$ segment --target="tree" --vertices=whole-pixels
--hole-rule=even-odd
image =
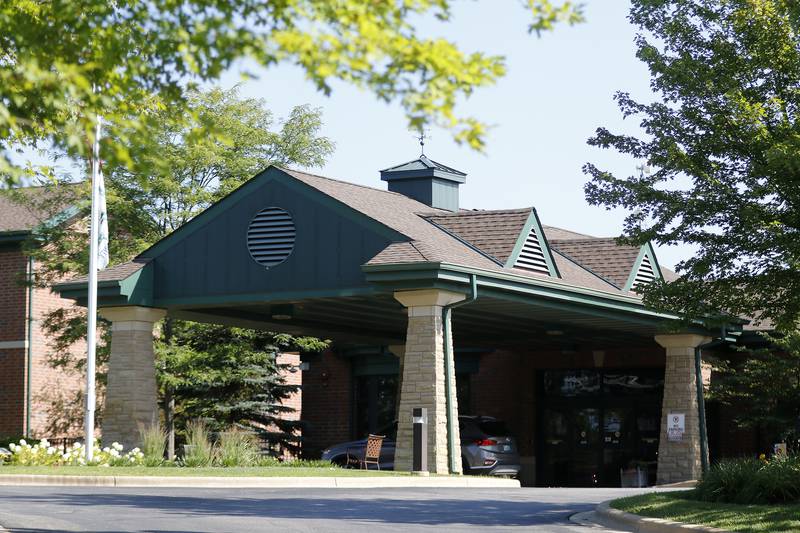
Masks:
[[[370,90],[379,100],[400,102],[414,127],[432,121],[454,130],[457,139],[481,148],[486,128],[479,120],[455,114],[455,103],[478,87],[490,85],[504,74],[503,58],[478,52],[466,53],[447,40],[422,37],[415,24],[420,16],[431,15],[445,22],[450,16],[451,0],[378,0],[366,3],[359,0],[188,0],[177,3],[170,0],[92,0],[33,2],[26,0],[6,0],[0,7],[0,176],[19,178],[25,172],[11,156],[13,147],[49,143],[73,157],[88,158],[97,115],[104,117],[115,141],[103,151],[103,158],[114,166],[125,165],[134,170],[129,145],[158,130],[157,114],[167,108],[177,118],[192,110],[184,89],[215,80],[237,60],[250,57],[266,68],[281,62],[299,65],[313,84],[327,95],[336,79]],[[568,2],[555,4],[549,0],[523,0],[532,17],[529,31],[548,31],[556,21],[577,22],[582,18],[580,8]],[[52,170],[27,167],[30,173]]]
[[[588,164],[583,169],[591,178],[585,189],[587,200],[594,205],[631,210],[625,219],[623,241],[636,245],[649,241],[664,245],[687,243],[697,247],[697,255],[676,265],[681,278],[673,283],[658,283],[644,291],[645,301],[659,308],[682,312],[687,319],[719,310],[771,322],[788,332],[797,326],[800,313],[800,123],[800,3],[788,0],[634,0],[629,19],[640,29],[636,38],[637,56],[649,66],[652,88],[661,99],[646,104],[621,91],[615,97],[624,116],[638,118],[645,135],[616,134],[600,127],[588,143],[630,155],[653,171],[622,177]]]
[[[765,344],[769,343],[769,347],[735,353],[731,358],[718,361],[715,369],[718,374],[711,384],[710,397],[732,407],[735,422],[741,426],[758,428],[774,442],[785,439],[795,447],[800,439],[800,375],[800,332],[793,331],[785,335],[764,335]]]
[[[176,404],[176,424],[180,432],[191,420],[202,419],[207,421],[211,430],[219,432],[235,425],[255,432],[264,441],[296,449],[298,438],[294,431],[300,427],[299,422],[286,419],[284,415],[293,410],[281,404],[300,387],[287,384],[282,373],[293,370],[288,365],[276,363],[276,356],[279,350],[319,351],[328,344],[313,338],[299,337],[224,326],[177,322],[169,341],[157,346],[160,386],[170,390]]]
[[[125,165],[105,166],[110,232],[109,250],[112,264],[127,261],[192,218],[196,214],[272,163],[293,164],[305,167],[321,165],[333,150],[332,140],[320,135],[321,111],[304,106],[295,107],[285,120],[278,122],[264,106],[264,100],[240,97],[237,90],[214,89],[204,92],[193,91],[188,97],[192,119],[217,134],[208,137],[196,135],[197,124],[175,119],[169,109],[160,110],[157,122],[159,129],[150,137],[141,138],[129,149],[138,169],[149,169],[145,175],[132,174]],[[43,287],[87,271],[88,260],[85,227],[90,205],[80,199],[88,196],[88,182],[48,185],[54,194],[28,196],[17,194],[19,201],[45,203],[33,206],[37,212],[55,212],[69,200],[81,207],[70,223],[45,226],[26,246],[38,265],[36,283]],[[86,336],[86,314],[84,309],[57,309],[46,317],[43,325],[52,338],[50,364],[67,372],[83,373],[83,359],[75,356],[69,347]],[[60,433],[79,424],[79,417],[52,417],[49,430]],[[107,342],[100,344],[98,351],[98,383],[101,389],[105,379],[102,365],[108,358]],[[64,398],[52,391],[61,413],[66,405],[81,406],[82,397]],[[169,325],[184,332],[182,339],[191,337],[186,331],[193,326],[178,324]],[[204,372],[202,365],[212,359],[197,358],[198,372]],[[80,415],[78,407],[67,412]],[[290,338],[282,337],[284,344],[293,342]],[[165,337],[164,345],[173,342]],[[154,153],[162,154],[156,161]]]

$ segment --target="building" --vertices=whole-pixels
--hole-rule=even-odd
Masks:
[[[621,467],[647,465],[660,484],[698,478],[704,453],[699,420],[697,354],[714,339],[720,347],[741,334],[741,321],[733,321],[721,335],[700,322],[676,332],[677,317],[645,307],[635,292],[637,286],[674,275],[659,265],[652,246],[636,248],[542,224],[533,207],[494,211],[459,209],[459,190],[467,175],[424,157],[380,172],[388,191],[272,166],[131,261],[99,273],[99,313],[113,323],[103,435],[131,446],[137,439],[137,424],[151,421],[157,408],[152,343],[152,325],[167,314],[178,318],[332,338],[333,349],[304,360],[302,411],[307,452],[376,430],[399,414],[396,467],[410,469],[411,408],[426,407],[429,413],[429,466],[434,473],[461,472],[457,413],[493,415],[504,418],[520,443],[527,482],[545,485],[618,485]],[[86,279],[77,279],[57,286],[62,296],[85,304]]]
[[[0,288],[0,437],[13,438],[24,436],[32,437],[55,437],[74,436],[53,428],[51,423],[62,415],[51,411],[59,409],[81,389],[82,377],[53,367],[48,361],[51,351],[49,346],[50,340],[42,327],[42,319],[55,309],[74,306],[71,301],[62,299],[48,288],[33,287],[30,282],[35,280],[37,265],[23,245],[29,242],[32,235],[41,225],[65,223],[78,211],[60,195],[45,187],[33,187],[16,190],[13,194],[25,195],[28,201],[22,203],[14,199],[10,191],[0,191]],[[81,356],[86,348],[78,342],[73,348],[77,356]]]

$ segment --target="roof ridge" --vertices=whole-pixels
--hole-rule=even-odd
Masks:
[[[607,241],[612,241],[616,243],[617,237],[591,237],[583,239],[548,239],[548,242],[571,243],[582,243],[586,242]],[[636,247],[631,245],[627,246]],[[568,229],[564,231],[569,231]]]
[[[418,201],[403,194],[379,188],[352,182],[341,179],[333,178],[290,168],[277,165],[274,166],[284,171],[297,173],[312,177],[347,185],[366,189],[391,195],[397,196],[425,205]],[[429,206],[425,206],[429,209],[437,209]]]
[[[516,208],[492,210],[467,210],[456,212],[448,212],[440,214],[428,215],[429,216],[442,216],[447,217],[470,216],[493,214],[498,214],[521,213],[530,212],[534,207],[525,207],[523,208]]]

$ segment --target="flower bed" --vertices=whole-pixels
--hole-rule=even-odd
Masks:
[[[94,443],[93,456],[92,462],[87,462],[85,446],[81,443],[76,443],[65,452],[53,446],[45,439],[30,445],[24,438],[17,443],[9,443],[9,454],[0,454],[0,464],[5,464],[17,466],[82,466],[87,465],[104,467],[119,466],[138,466],[143,464],[144,454],[137,447],[125,453],[122,445],[116,442],[107,447],[101,448],[96,440]]]

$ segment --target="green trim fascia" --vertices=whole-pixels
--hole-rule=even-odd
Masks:
[[[512,251],[504,266],[507,268],[512,268],[519,256],[530,232],[533,229],[542,248],[550,276],[557,278],[561,277],[552,254],[551,250],[535,208],[531,208],[531,211],[519,235]]]
[[[633,285],[637,273],[645,256],[649,258],[652,267],[657,279],[662,281],[663,277],[652,245],[649,242],[641,246],[639,253],[623,290],[630,291]]]
[[[205,226],[234,206],[238,201],[257,189],[271,181],[276,181],[319,202],[340,214],[356,222],[367,226],[390,240],[411,240],[409,237],[381,223],[315,188],[300,181],[278,167],[271,166],[246,182],[188,222],[140,254],[139,258],[151,258],[157,256]]]
[[[127,305],[135,305],[149,307],[153,307],[153,270],[152,263],[148,263],[140,269],[121,280],[110,280],[98,282],[98,303],[100,307]],[[88,289],[88,281],[70,282],[58,284],[52,288],[63,298],[71,299],[81,304],[86,302]]]
[[[258,303],[294,301],[308,299],[331,298],[362,296],[370,296],[380,294],[391,294],[377,286],[368,286],[366,287],[358,287],[335,289],[315,289],[303,291],[266,292],[258,293],[251,293],[175,298],[156,298],[153,304],[157,307],[206,306],[210,307],[229,306],[245,303]]]
[[[11,231],[7,232],[0,232],[0,243],[17,243],[22,242],[28,239],[31,234],[31,231]]]
[[[641,315],[658,320],[679,320],[677,315],[655,311],[645,307],[639,299],[633,296],[611,294],[588,288],[569,286],[544,278],[533,278],[511,273],[490,271],[483,269],[445,263],[414,263],[410,264],[380,265],[369,265],[362,267],[369,282],[393,284],[399,282],[410,281],[447,282],[460,287],[460,291],[467,293],[471,274],[477,274],[479,286],[483,288],[489,288],[582,306],[586,306]]]
[[[73,205],[64,209],[43,222],[33,230],[34,233],[38,232],[41,228],[45,228],[49,229],[62,224],[80,213],[80,209],[77,205]]]

